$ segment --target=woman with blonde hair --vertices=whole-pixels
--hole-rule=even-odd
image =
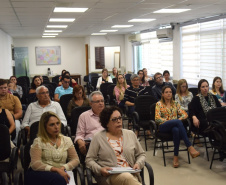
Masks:
[[[46,185],[65,185],[69,183],[70,177],[65,170],[69,171],[73,170],[79,163],[79,159],[72,142],[71,138],[65,136],[60,133],[61,129],[61,121],[55,113],[49,111],[42,114],[39,124],[38,137],[36,138],[31,146],[30,153],[31,161],[29,170],[25,173],[25,185],[41,185],[39,184]]]
[[[129,87],[131,86],[127,85],[126,81],[123,75],[121,74],[119,74],[117,78],[117,83],[114,89],[113,93],[116,97],[116,100],[120,108],[123,108],[124,106],[124,102],[121,101],[124,99],[125,90]]]
[[[118,74],[118,71],[116,67],[115,66],[112,70],[112,74],[110,75],[112,79],[115,78],[117,78]]]
[[[100,85],[103,83],[110,83],[108,82],[112,83],[112,79],[109,75],[108,77],[108,71],[105,67],[102,71],[102,76],[98,78],[97,84],[96,88],[99,89],[100,89]]]
[[[181,106],[181,108],[187,112],[188,112],[188,105],[191,101],[193,97],[193,94],[192,93],[188,91],[188,85],[186,80],[184,79],[182,79],[178,81],[176,93],[175,97],[175,101],[178,102]]]

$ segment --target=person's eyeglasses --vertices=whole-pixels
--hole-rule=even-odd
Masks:
[[[137,78],[135,79],[131,80],[133,81],[139,81],[139,79]]]
[[[101,103],[99,102],[104,103],[104,100],[99,100],[95,101],[92,101],[92,103]]]
[[[38,94],[43,95],[47,94],[48,96],[49,92],[49,91],[45,92],[42,92]]]
[[[70,81],[64,81],[64,83],[68,83],[69,85]]]
[[[163,78],[163,76],[160,76],[155,79],[157,80],[161,78]]]
[[[122,119],[121,115],[120,117],[116,118],[112,118],[111,121],[113,122],[117,122],[118,120],[121,121]]]
[[[183,88],[187,88],[187,86],[180,86]]]

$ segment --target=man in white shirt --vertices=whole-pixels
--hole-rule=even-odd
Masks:
[[[58,102],[51,101],[49,96],[49,92],[48,88],[44,86],[41,86],[36,89],[36,95],[38,99],[38,101],[36,102],[30,103],[27,109],[22,123],[21,128],[25,128],[28,132],[28,137],[30,133],[30,126],[35,122],[39,121],[41,117],[41,116],[44,112],[51,111],[57,114],[64,126],[68,125],[67,124],[67,121],[60,105]]]

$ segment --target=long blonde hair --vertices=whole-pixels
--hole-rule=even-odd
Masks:
[[[124,75],[120,74],[118,74],[117,79],[116,87],[117,86],[120,90],[121,88],[121,87],[118,80],[119,76],[122,76],[124,79],[124,81],[122,85],[126,90],[127,88],[127,83],[125,78]],[[114,96],[115,94],[115,92],[113,91]]]
[[[46,130],[47,124],[50,118],[50,117],[54,117],[57,118],[60,123],[61,123],[61,122],[59,118],[54,112],[48,111],[43,113],[39,122],[38,138],[39,137],[40,137],[42,141],[42,142],[46,143],[51,141],[50,140],[48,132]],[[60,124],[59,128],[61,132],[61,124]],[[61,136],[62,136],[59,132],[58,137]]]
[[[181,79],[178,81],[177,88],[176,93],[177,93],[180,100],[181,101],[182,101],[181,90],[181,85],[184,83],[186,83],[187,88],[186,89],[186,93],[185,91],[186,96],[189,94],[187,81],[185,79]]]

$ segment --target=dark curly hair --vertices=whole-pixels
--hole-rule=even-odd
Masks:
[[[105,128],[107,131],[107,126],[110,120],[110,118],[114,111],[116,111],[120,112],[121,116],[122,114],[122,113],[121,109],[115,106],[110,106],[112,107],[105,107],[102,111],[99,116],[100,120],[100,122],[103,128]]]
[[[36,85],[34,83],[35,79],[38,78],[39,78],[41,82],[40,75],[37,75],[33,77],[31,85],[31,89],[36,89]],[[40,85],[41,87],[42,83],[42,81]]]

